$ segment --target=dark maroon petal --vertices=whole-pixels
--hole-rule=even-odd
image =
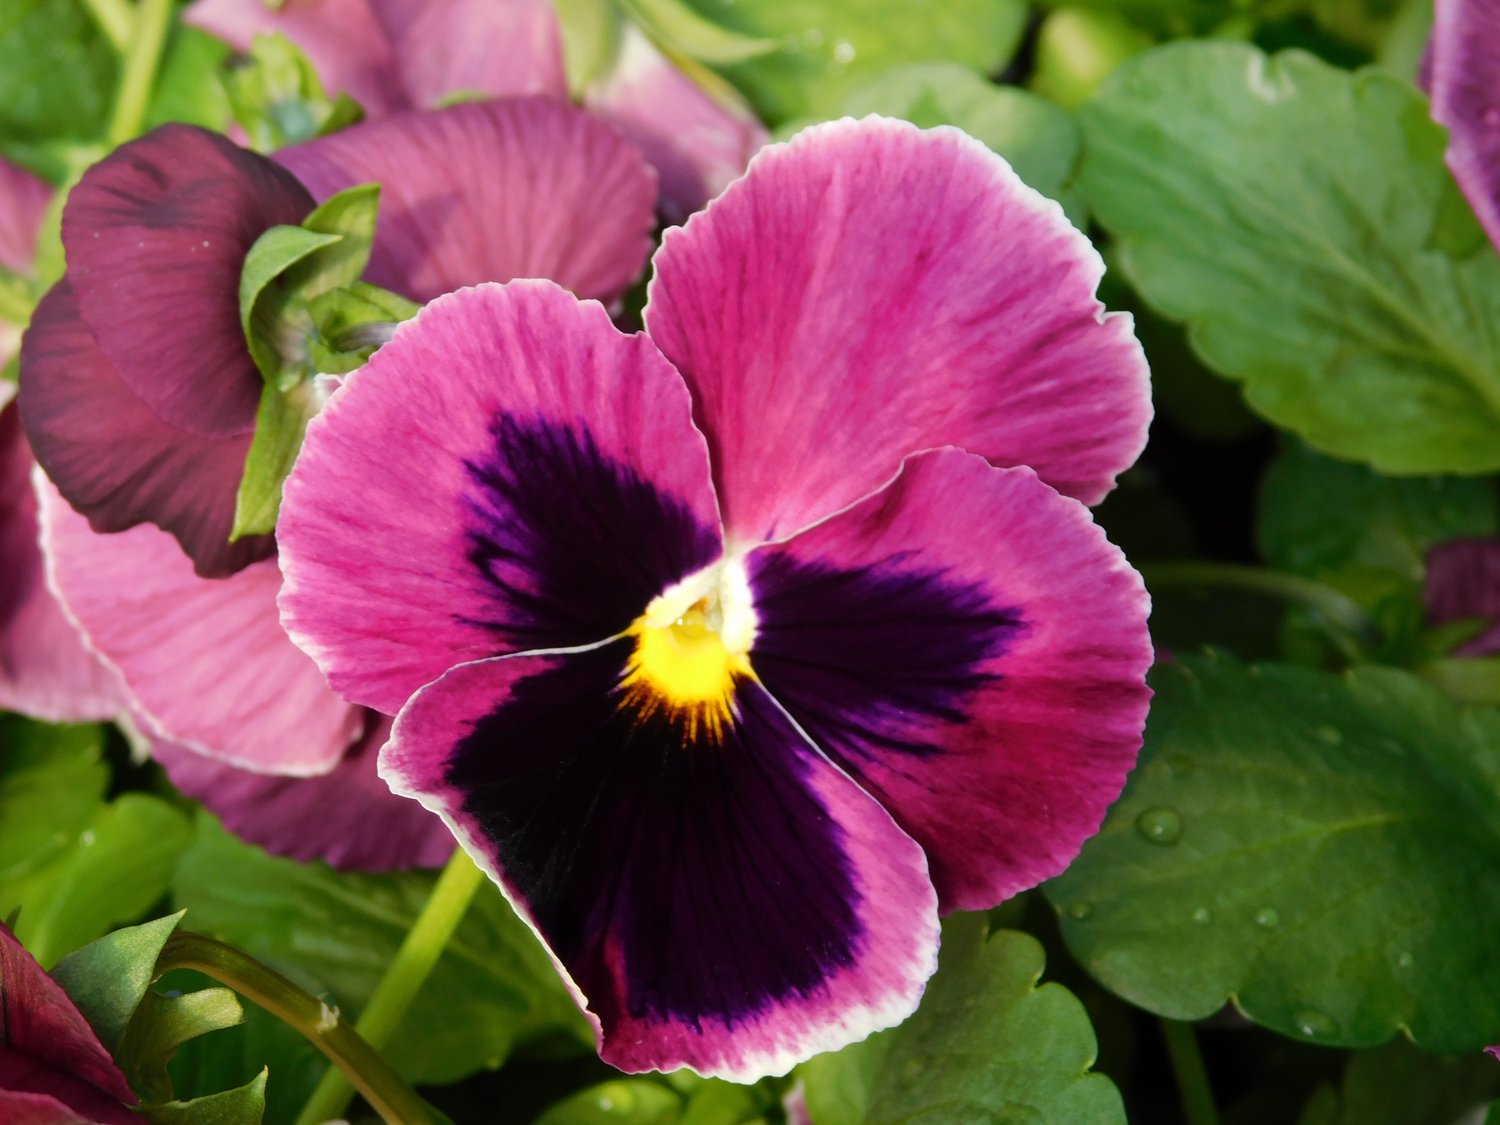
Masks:
[[[1500,653],[1500,539],[1460,539],[1439,545],[1428,553],[1424,597],[1429,621],[1434,625],[1468,619],[1485,619],[1489,624],[1486,629],[1454,650],[1458,656],[1476,656]]]
[[[156,742],[151,751],[178,789],[208,807],[233,833],[274,853],[301,861],[321,860],[343,870],[377,871],[441,866],[454,851],[455,839],[441,820],[413,800],[393,794],[376,772],[377,754],[390,732],[391,719],[368,711],[366,733],[330,773],[305,779],[245,771],[176,745]]]
[[[313,207],[313,199],[297,180],[276,164],[201,128],[169,123],[118,149],[86,172],[65,206],[62,231],[71,282],[84,320],[121,379],[166,423],[222,437],[252,431],[263,382],[245,347],[237,300],[244,256],[260,235],[276,224],[299,224]]]
[[[140,1125],[141,1119],[121,1103],[69,1074],[8,1050],[0,1045],[0,1121],[8,1125]]]
[[[54,287],[38,306],[23,342],[19,403],[23,425],[38,461],[69,503],[88,518],[92,529],[105,534],[150,522],[173,535],[203,577],[223,577],[275,552],[273,536],[257,536],[229,544],[236,494],[252,434],[218,437],[176,428],[157,417],[121,380],[79,316],[77,298],[66,280]]]
[[[0,1074],[8,1072],[15,1078],[25,1068],[55,1070],[122,1103],[136,1101],[124,1077],[94,1031],[62,988],[52,980],[7,927],[0,923],[0,1050]],[[21,1087],[41,1093],[56,1093],[47,1087]],[[1,1081],[0,1086],[17,1087]]]

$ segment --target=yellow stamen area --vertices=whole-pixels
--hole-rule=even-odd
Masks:
[[[667,625],[648,624],[649,614],[637,619],[629,631],[636,644],[620,683],[620,705],[634,713],[641,721],[661,712],[679,726],[690,741],[705,737],[718,742],[734,719],[734,691],[737,678],[754,678],[747,654],[728,650],[719,631],[712,626],[710,601],[705,597]]]

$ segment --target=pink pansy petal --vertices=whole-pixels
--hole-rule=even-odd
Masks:
[[[327,773],[361,732],[361,714],[334,695],[311,660],[296,648],[278,625],[275,601],[282,580],[275,559],[263,560],[223,580],[201,579],[170,537],[147,525],[109,536],[96,535],[44,479],[38,479],[44,546],[55,590],[91,645],[123,677],[133,707],[145,717],[148,735],[186,744],[197,751],[249,769],[297,775]]]
[[[542,937],[597,1030],[601,1058],[626,1071],[686,1067],[739,1081],[781,1072],[815,1052],[836,1048],[908,1017],[935,965],[937,905],[921,852],[874,802],[812,747],[758,684],[740,680],[734,720],[717,740],[623,705],[615,691],[631,642],[565,655],[500,658],[457,667],[417,694],[399,718],[380,767],[394,789],[417,797],[448,820],[456,835]]]
[[[278,532],[286,583],[281,602],[285,626],[345,697],[393,715],[414,691],[459,662],[509,652],[593,643],[624,629],[664,587],[711,562],[719,553],[718,524],[702,437],[692,428],[686,387],[645,337],[621,335],[598,303],[579,301],[550,282],[531,280],[460,290],[430,303],[337,392],[313,423],[285,491]]]
[[[122,708],[116,677],[85,648],[83,640],[46,587],[44,564],[38,544],[37,506],[29,478],[34,464],[14,407],[0,411],[0,573],[5,577],[0,583],[0,708],[56,723],[106,719]]]
[[[1500,0],[1438,0],[1427,56],[1433,118],[1450,130],[1447,162],[1463,192],[1493,243],[1500,248]]]
[[[97,1121],[110,1125],[139,1121],[120,1104],[137,1101],[122,1073],[72,1000],[26,951],[7,926],[0,924],[0,1089],[55,1097],[76,1111],[100,1113]]]
[[[263,382],[245,346],[237,296],[244,257],[259,236],[274,225],[300,223],[314,205],[306,190],[285,169],[202,128],[170,123],[124,145],[88,170],[69,196],[61,224],[70,281],[83,318],[122,381],[165,423],[222,437],[252,431]]]
[[[52,193],[52,187],[25,170],[0,158],[0,267],[30,276],[36,248],[37,234]]]
[[[454,851],[454,839],[444,823],[414,801],[394,795],[376,773],[378,751],[389,735],[391,719],[366,711],[367,731],[329,774],[308,778],[279,777],[245,771],[168,743],[154,742],[151,752],[180,791],[204,804],[235,834],[276,854],[302,861],[321,860],[341,870],[377,871],[441,866]]]
[[[20,412],[32,444],[47,473],[71,505],[87,515],[96,532],[117,532],[148,521],[173,534],[203,576],[225,576],[275,552],[273,536],[254,536],[230,543],[236,495],[252,434],[218,437],[181,430],[162,421],[121,381],[79,316],[75,297],[66,280],[49,291],[36,310],[23,344]]]
[[[1500,539],[1460,539],[1439,545],[1428,553],[1424,599],[1431,624],[1443,624],[1466,619],[1481,618],[1490,621],[1487,629],[1456,648],[1453,655],[1470,657],[1500,653]]]
[[[376,244],[366,279],[422,302],[464,285],[523,277],[548,277],[583,296],[610,301],[637,278],[649,252],[655,201],[655,178],[637,151],[609,128],[578,109],[542,96],[502,102],[470,103],[439,111],[402,115],[364,124],[275,154],[320,199],[359,182],[380,181],[382,189]]]
[[[768,135],[746,104],[731,108],[716,101],[665,58],[633,24],[622,27],[621,42],[613,68],[585,94],[585,104],[639,147],[660,177],[661,210],[673,222],[700,208],[743,172],[752,154],[765,144]]]
[[[1052,491],[1028,469],[1000,470],[969,454],[950,450],[913,456],[890,487],[785,543],[752,552],[747,561],[759,624],[750,660],[762,683],[816,743],[859,782],[926,851],[944,910],[986,908],[1061,871],[1098,826],[1137,757],[1150,693],[1144,679],[1153,654],[1146,626],[1148,599],[1140,579],[1079,504]]]
[[[550,0],[369,0],[389,41],[397,46],[408,105],[430,108],[453,94],[479,94],[503,97],[541,93],[567,97],[559,22]]]
[[[396,55],[368,0],[288,0],[275,8],[261,0],[195,0],[183,13],[183,21],[223,40],[242,53],[248,52],[257,34],[279,33],[287,37],[307,55],[330,97],[347,92],[369,113],[376,114],[407,107],[406,93],[398,72]]]
[[[905,122],[871,117],[811,127],[788,144],[762,148],[746,175],[683,227],[666,232],[645,316],[649,333],[694,388],[697,417],[709,440],[730,540],[748,544],[789,534],[867,494],[893,476],[903,456],[918,449],[957,444],[1002,465],[1029,465],[1053,486],[1090,503],[1100,499],[1143,447],[1150,411],[1146,363],[1127,316],[1105,316],[1093,294],[1104,268],[1098,254],[1055,205],[1022,184],[1005,162],[977,141],[949,127],[925,132]]]

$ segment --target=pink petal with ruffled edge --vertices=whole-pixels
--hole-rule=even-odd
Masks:
[[[30,173],[0,158],[0,267],[30,276],[35,255],[37,234],[53,190],[48,184]],[[0,363],[6,357],[0,353]]]
[[[454,851],[454,839],[442,821],[414,801],[393,794],[376,772],[378,752],[390,733],[390,718],[366,711],[367,731],[328,774],[307,778],[276,777],[239,769],[178,746],[156,740],[150,754],[161,764],[176,787],[208,808],[236,835],[272,853],[301,861],[320,860],[342,870],[379,871],[441,866]]]
[[[1144,680],[1153,656],[1146,621],[1150,604],[1142,582],[1080,504],[1055,493],[1027,469],[996,470],[977,457],[951,450],[913,456],[891,486],[783,544],[752,552],[747,559],[759,626],[750,662],[763,683],[814,742],[850,773],[926,850],[944,910],[986,908],[1063,870],[1118,796],[1139,749],[1150,695]]]
[[[593,643],[626,628],[654,594],[717,557],[718,525],[703,438],[692,427],[686,387],[645,337],[621,335],[596,302],[581,302],[548,281],[527,280],[462,290],[431,302],[338,391],[308,429],[306,442],[285,488],[278,533],[286,582],[280,601],[285,627],[345,697],[393,715],[413,692],[459,662],[509,652]]]
[[[1437,0],[1433,28],[1427,53],[1433,117],[1450,131],[1447,161],[1459,185],[1493,243],[1500,248],[1500,0]]]
[[[1441,624],[1468,619],[1486,619],[1489,623],[1487,628],[1455,649],[1454,656],[1476,656],[1500,653],[1500,539],[1459,539],[1440,544],[1428,552],[1424,597],[1427,614],[1431,624]]]
[[[766,142],[768,134],[745,102],[731,107],[716,101],[665,58],[633,24],[624,24],[614,67],[585,93],[585,104],[639,147],[660,177],[661,209],[669,221],[678,222],[701,207],[743,172],[751,156]]]
[[[0,584],[0,708],[48,721],[65,722],[105,719],[122,709],[121,692],[116,677],[86,649],[82,638],[46,587],[44,564],[38,542],[37,507],[30,480],[34,463],[14,407],[0,411],[0,572],[5,578]]]
[[[560,27],[550,0],[369,0],[390,42],[396,45],[408,105],[429,108],[454,95],[484,95],[505,97],[543,93],[562,98],[567,96]]]
[[[670,725],[623,711],[614,692],[630,643],[615,644],[555,657],[515,656],[460,666],[418,693],[400,716],[380,767],[394,790],[417,797],[442,817],[543,940],[594,1026],[602,1059],[625,1071],[687,1068],[745,1082],[864,1037],[910,1016],[936,963],[937,905],[922,853],[880,807],[810,745],[758,684],[744,680],[737,691],[735,721],[720,746],[695,743]]]
[[[79,625],[91,647],[122,675],[133,708],[147,719],[148,735],[186,744],[199,752],[248,769],[296,775],[322,774],[333,768],[362,729],[361,713],[333,695],[316,667],[280,629],[274,602],[282,581],[274,559],[263,560],[223,580],[202,580],[170,537],[149,525],[102,537],[38,474],[36,481],[41,508],[42,542],[52,583],[70,617]]]
[[[275,552],[275,541],[271,535],[247,537],[230,544],[237,492],[252,434],[217,437],[180,429],[163,422],[121,381],[79,316],[75,296],[65,280],[52,288],[37,307],[23,343],[20,415],[39,460],[64,497],[102,534],[151,522],[174,536],[204,577],[225,576]]]
[[[638,152],[607,126],[579,110],[547,97],[473,103],[438,111],[380,119],[275,154],[320,200],[353,184],[378,180],[382,189],[376,244],[366,279],[422,302],[464,285],[523,277],[548,277],[584,297],[612,300],[636,280],[649,252],[654,219],[655,177]]]
[[[1001,465],[1030,465],[1052,485],[1089,503],[1100,499],[1143,447],[1151,413],[1146,363],[1127,315],[1106,316],[1093,295],[1104,265],[1087,239],[1067,223],[1059,206],[1023,185],[1006,163],[979,142],[950,127],[925,132],[903,121],[871,118],[815,126],[788,143],[761,149],[745,176],[682,227],[665,233],[645,315],[648,331],[695,391],[695,417],[708,436],[730,541],[746,544],[790,534],[880,486],[916,449],[958,445]]]

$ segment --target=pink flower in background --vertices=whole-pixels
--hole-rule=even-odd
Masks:
[[[1492,242],[1500,248],[1500,0],[1436,0],[1433,30],[1423,62],[1423,82],[1431,92],[1433,117],[1449,129],[1448,165]]]

